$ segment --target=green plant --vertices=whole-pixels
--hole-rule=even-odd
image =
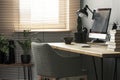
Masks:
[[[18,42],[22,49],[24,54],[27,54],[31,48],[31,40],[26,40],[22,41],[18,41]]]
[[[9,44],[8,39],[6,39],[4,35],[0,34],[0,51],[4,53],[8,53],[9,51]]]
[[[20,40],[17,41],[21,47],[23,51],[24,54],[28,54],[31,48],[31,39],[29,35],[30,35],[30,34],[29,30],[24,30],[23,33],[23,37],[24,39],[20,41]]]
[[[7,54],[9,53],[9,49],[10,47],[14,48],[16,46],[14,45],[9,45],[9,40],[2,34],[0,34],[0,51]]]

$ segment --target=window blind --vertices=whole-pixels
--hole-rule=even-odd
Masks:
[[[16,8],[13,8],[17,10],[15,10],[16,20],[15,18],[16,22],[14,23],[15,27],[15,30],[18,31],[23,31],[24,29],[28,29],[32,31],[61,31],[72,30],[76,29],[77,23],[77,17],[76,12],[80,7],[80,0],[51,0],[53,1],[49,0],[15,0],[17,1],[13,0],[18,4],[15,4]],[[17,7],[19,9],[16,9]]]
[[[19,10],[17,8],[17,4],[16,6],[17,1],[15,0],[0,0],[0,33],[2,33],[9,36],[14,32],[14,26],[16,22],[17,24],[18,20],[15,20],[19,18],[16,18],[16,14],[17,12],[15,11]]]

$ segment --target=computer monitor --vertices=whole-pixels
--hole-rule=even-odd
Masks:
[[[102,8],[98,9],[94,15],[94,21],[91,29],[90,30],[89,34],[89,38],[91,38],[92,42],[105,42],[107,37],[107,33],[109,22],[111,12],[111,8]]]

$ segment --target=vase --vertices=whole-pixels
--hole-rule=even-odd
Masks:
[[[15,63],[15,51],[14,47],[9,47],[9,62],[10,64]],[[9,45],[12,46],[10,45],[14,46],[15,45],[14,40],[9,40]]]
[[[6,64],[10,64],[9,55],[4,55],[4,62],[2,63]],[[6,54],[5,52],[4,54]]]
[[[4,62],[4,54],[1,50],[0,52],[0,64],[3,64]]]
[[[26,55],[21,55],[21,61],[23,64],[27,64],[30,63],[31,60],[31,56],[28,54],[24,54]]]

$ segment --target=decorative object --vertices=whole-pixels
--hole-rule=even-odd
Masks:
[[[20,41],[19,39],[18,42],[21,47],[23,51],[23,54],[21,56],[21,62],[27,64],[25,63],[30,63],[31,57],[29,53],[30,53],[31,47],[31,38],[29,36],[29,30],[24,30],[23,35],[23,37],[24,39]]]
[[[73,37],[64,37],[64,40],[66,44],[71,44],[72,40],[73,42]]]
[[[117,23],[113,23],[112,30],[116,30],[118,26],[117,27]]]

